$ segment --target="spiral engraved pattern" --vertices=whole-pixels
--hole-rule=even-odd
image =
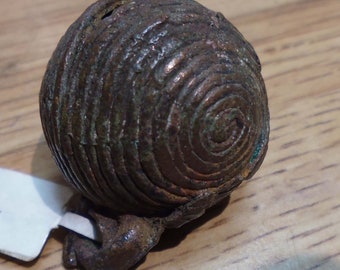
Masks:
[[[73,186],[96,203],[109,207],[118,212],[126,212],[147,215],[165,215],[178,206],[207,191],[217,192],[219,199],[225,197],[243,180],[252,176],[261,164],[267,148],[269,128],[269,115],[265,88],[260,72],[260,63],[252,47],[232,25],[220,14],[208,10],[194,1],[154,0],[102,0],[89,7],[85,12],[69,29],[61,40],[50,61],[42,85],[40,97],[41,118],[46,139],[58,165]]]

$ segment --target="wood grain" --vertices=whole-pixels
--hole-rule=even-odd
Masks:
[[[340,269],[340,26],[340,0],[279,0],[275,1],[257,0],[250,1],[200,0],[201,3],[212,9],[220,11],[229,18],[254,46],[263,64],[263,73],[268,91],[271,115],[271,136],[269,152],[262,167],[253,179],[233,193],[230,204],[227,208],[215,209],[199,220],[176,231],[168,231],[158,246],[137,269],[141,270],[162,269],[264,269],[268,270],[299,269]],[[59,39],[69,25],[93,1],[87,0],[23,0],[17,1],[1,0],[0,5],[0,166],[25,172],[59,182],[63,181],[50,156],[43,137],[39,118],[38,95],[41,81],[47,62]],[[4,256],[0,257],[0,269],[63,269],[61,262],[61,251],[64,232],[58,231],[52,234],[39,259],[29,264],[23,264]]]

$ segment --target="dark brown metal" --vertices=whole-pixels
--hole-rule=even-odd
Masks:
[[[96,213],[92,214],[102,234],[102,244],[96,243],[88,239],[80,237],[73,233],[67,235],[64,247],[63,259],[65,267],[72,268],[82,268],[94,270],[98,269],[117,270],[121,270],[128,269],[140,261],[154,245],[158,243],[160,237],[164,230],[164,228],[158,219],[153,220],[151,219],[138,217],[133,215],[122,215],[116,219],[108,218]]]
[[[43,128],[46,139],[56,161],[69,183],[95,204],[106,208],[123,220],[125,215],[139,216],[136,220],[153,224],[157,219],[155,230],[161,233],[165,227],[177,227],[203,214],[206,209],[227,197],[243,180],[248,179],[257,171],[266,153],[269,136],[269,116],[266,91],[258,58],[252,47],[237,30],[222,14],[211,11],[194,1],[156,0],[101,0],[90,6],[68,30],[59,43],[48,65],[40,92],[40,109]],[[89,256],[83,251],[75,257],[80,261]],[[119,230],[114,221],[110,221],[108,227]],[[88,269],[117,269],[111,268],[87,266]],[[159,237],[152,236],[152,245],[156,244]],[[131,261],[135,264],[141,257],[136,255]],[[145,255],[151,247],[147,246],[140,254]],[[108,253],[122,254],[108,248]],[[103,234],[109,239],[108,232],[103,229]],[[76,244],[79,250],[87,249]],[[134,243],[145,239],[133,239]],[[152,229],[147,234],[153,235]]]

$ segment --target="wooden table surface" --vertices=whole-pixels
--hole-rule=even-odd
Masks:
[[[197,221],[177,231],[170,231],[165,234],[158,248],[152,251],[138,268],[139,270],[162,269],[193,269],[197,270],[218,269],[265,269],[270,270],[293,269],[340,269],[340,0],[232,0],[200,0],[201,3],[212,9],[220,11],[235,25],[254,46],[261,60],[270,103],[271,119],[270,147],[264,164],[252,180],[244,184],[232,194],[230,205],[226,208],[213,211]],[[38,95],[41,81],[47,62],[59,39],[68,27],[93,0],[1,0],[0,5],[0,167],[10,168],[59,182],[64,182],[51,158],[42,134],[38,108]],[[0,269],[63,269],[61,262],[63,231],[56,231],[51,235],[39,259],[26,265],[0,255]]]

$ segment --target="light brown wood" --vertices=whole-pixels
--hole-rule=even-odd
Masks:
[[[254,46],[263,64],[263,73],[268,91],[271,115],[271,138],[268,154],[262,167],[252,180],[244,184],[233,193],[230,205],[222,211],[211,212],[205,217],[177,231],[170,231],[162,239],[159,247],[148,255],[144,263],[139,266],[138,270],[163,269],[171,270],[186,269],[204,270],[211,269],[265,269],[269,270],[298,269],[340,269],[340,19],[340,0],[279,0],[275,1],[259,0],[200,0],[209,8],[220,11],[229,18]],[[41,81],[47,62],[59,39],[69,25],[92,1],[88,0],[1,0],[0,5],[0,166],[17,170],[59,182],[63,181],[50,156],[43,137],[39,118],[38,95]],[[0,269],[62,269],[61,258],[62,239],[65,233],[59,231],[52,234],[39,259],[26,265],[0,255]]]

